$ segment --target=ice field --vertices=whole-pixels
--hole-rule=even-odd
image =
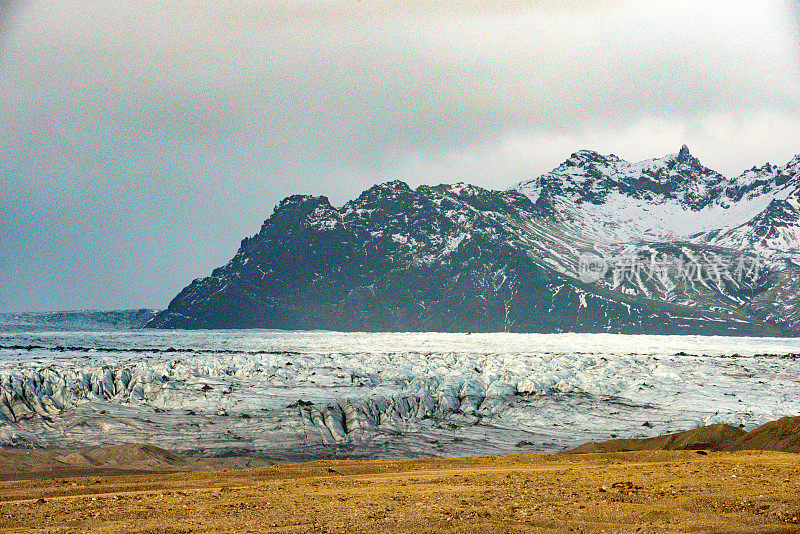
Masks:
[[[587,441],[656,435],[712,423],[727,423],[749,429],[782,416],[800,413],[800,339],[584,334],[427,334],[300,332],[244,330],[222,331],[49,331],[0,329],[0,443],[7,445],[77,447],[111,443],[148,443],[174,450],[208,455],[253,453],[281,460],[338,457],[404,457],[562,451]]]

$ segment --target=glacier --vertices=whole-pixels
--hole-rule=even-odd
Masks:
[[[122,443],[148,443],[173,450],[200,455],[255,454],[281,461],[321,458],[374,458],[559,452],[585,442],[620,437],[645,437],[723,422],[748,429],[785,415],[800,415],[800,339],[681,336],[635,336],[608,334],[548,334],[346,333],[318,331],[236,330],[214,331],[25,331],[0,332],[0,444],[27,447],[81,447]]]

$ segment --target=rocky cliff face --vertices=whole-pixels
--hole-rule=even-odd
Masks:
[[[792,263],[775,254],[798,244],[769,249],[771,263],[753,269],[754,256],[776,242],[770,238],[777,231],[785,242],[791,241],[798,216],[788,192],[796,181],[799,157],[785,167],[763,166],[732,180],[704,167],[683,147],[678,154],[634,164],[588,151],[577,152],[554,171],[506,191],[491,191],[464,184],[412,188],[399,181],[374,186],[340,208],[333,207],[325,197],[291,196],[280,203],[257,235],[244,239],[235,257],[209,277],[193,281],[148,326],[166,328],[240,328],[325,329],[355,331],[599,331],[645,333],[767,334],[792,333],[793,322],[767,299],[771,292],[794,296]],[[600,272],[586,278],[586,258],[598,260]],[[655,277],[652,267],[654,259],[672,266]],[[715,226],[699,222],[720,219],[722,213],[731,224]],[[740,270],[719,274],[719,266],[738,263]],[[638,267],[617,265],[621,253]],[[735,231],[748,222],[752,232]],[[739,237],[755,233],[761,240]]]

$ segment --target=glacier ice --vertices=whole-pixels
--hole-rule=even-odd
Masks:
[[[0,332],[0,444],[75,447],[108,443],[145,442],[176,450],[206,454],[246,452],[282,459],[488,454],[515,452],[556,452],[583,442],[616,436],[642,437],[719,422],[750,428],[781,416],[800,414],[800,341],[776,338],[733,338],[685,336],[630,336],[598,334],[383,334],[239,330],[230,331]]]

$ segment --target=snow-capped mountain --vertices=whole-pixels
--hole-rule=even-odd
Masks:
[[[515,189],[526,194],[535,201],[544,197],[567,227],[605,243],[658,242],[682,238],[746,250],[749,245],[746,241],[740,247],[733,237],[723,241],[716,241],[717,236],[745,223],[767,208],[773,200],[785,200],[800,187],[800,155],[784,166],[765,165],[759,169],[755,167],[731,179],[703,166],[684,145],[678,153],[632,164],[613,155],[604,156],[587,150],[577,152],[551,172],[537,178],[520,183]],[[712,236],[700,235],[712,231]]]
[[[577,152],[551,172],[505,191],[491,191],[465,184],[411,187],[398,181],[375,186],[338,209],[324,197],[292,196],[281,202],[256,236],[245,239],[231,262],[187,286],[149,326],[203,328],[253,327],[350,330],[525,331],[609,331],[662,333],[775,334],[795,327],[792,308],[777,308],[764,296],[778,292],[788,301],[800,300],[793,264],[777,253],[794,250],[798,241],[798,156],[783,167],[766,165],[730,179],[703,166],[684,145],[677,154],[635,163],[585,150]]]
[[[721,212],[718,208],[725,197],[730,181],[718,173],[703,166],[684,144],[679,153],[632,164],[613,155],[604,156],[587,150],[577,152],[551,172],[520,184],[515,188],[535,200],[544,199],[551,204],[561,220],[573,231],[585,234],[603,243],[619,243],[643,241],[661,241],[685,236],[699,229],[715,229]]]
[[[515,191],[489,191],[465,184],[411,189],[404,182],[391,182],[373,187],[337,210],[324,197],[292,196],[281,202],[256,236],[244,240],[232,262],[184,289],[170,304],[168,309],[153,320],[150,326],[215,328],[238,327],[317,328],[344,330],[502,331],[506,330],[627,329],[629,325],[650,324],[657,329],[670,320],[668,313],[606,296],[603,291],[588,291],[584,284],[553,269],[567,261],[575,262],[573,242],[536,221],[549,219],[527,196]],[[672,310],[676,317],[687,314]]]
[[[547,192],[552,196],[563,196],[578,204],[591,203],[596,205],[605,204],[614,192],[633,199],[643,200],[651,204],[662,204],[672,201],[685,208],[697,211],[709,205],[725,193],[728,181],[724,176],[705,167],[690,154],[688,147],[684,145],[677,154],[630,164],[614,155],[604,156],[592,151],[584,150],[577,152],[553,171],[521,185],[519,189],[531,187],[530,196],[537,197],[536,189]]]

